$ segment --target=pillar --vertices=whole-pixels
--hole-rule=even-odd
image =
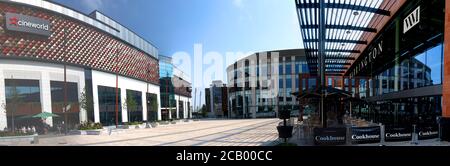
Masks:
[[[7,128],[7,116],[6,111],[4,107],[5,105],[6,107],[5,86],[5,80],[2,69],[1,71],[0,69],[0,131],[5,130],[3,129]]]
[[[42,112],[47,112],[51,113],[52,111],[51,93],[50,76],[48,72],[42,72],[40,83],[41,89],[40,87],[41,93],[41,102]],[[51,117],[46,119],[46,123],[52,126],[53,124],[52,118]],[[65,123],[67,123],[66,121]]]
[[[444,70],[443,83],[443,92],[442,90],[443,98],[443,102],[441,126],[443,127],[442,130],[441,139],[448,141],[450,141],[450,0],[446,0],[445,3],[445,14],[444,47],[444,55],[443,66]]]

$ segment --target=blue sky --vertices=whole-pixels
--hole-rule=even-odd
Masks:
[[[89,13],[96,9],[104,13],[153,43],[159,48],[160,54],[170,56],[177,52],[185,52],[191,55],[192,61],[194,61],[194,44],[202,44],[204,53],[213,51],[224,55],[228,52],[244,52],[242,53],[283,49],[299,48],[303,47],[295,6],[295,0],[55,0],[55,1],[85,13]],[[181,65],[182,70],[187,72],[193,79],[194,87],[204,89],[205,85],[195,80],[202,80],[206,78],[193,74],[194,70]],[[209,78],[204,82],[209,82],[213,79],[226,81],[226,74]],[[221,65],[203,64],[203,69]],[[230,64],[225,64],[221,66],[224,70]]]

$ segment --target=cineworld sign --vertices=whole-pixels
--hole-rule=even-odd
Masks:
[[[346,128],[315,128],[314,131],[314,141],[316,145],[341,145],[346,144]]]
[[[22,32],[40,35],[48,37],[51,36],[51,25],[49,21],[44,19],[39,18],[20,14],[10,13],[6,12],[8,13],[5,13],[6,19],[6,29],[12,31]]]
[[[381,128],[378,126],[374,127],[353,127],[352,130],[351,141],[352,139],[352,144],[356,144],[375,143],[379,143],[381,140]]]

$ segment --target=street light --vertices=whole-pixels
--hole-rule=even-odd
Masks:
[[[64,45],[63,45],[65,50],[64,59],[64,92],[64,96],[63,111],[65,120],[64,121],[65,133],[67,136],[68,132],[68,123],[67,106],[67,36],[68,32],[67,27],[64,27],[63,32],[64,30]]]

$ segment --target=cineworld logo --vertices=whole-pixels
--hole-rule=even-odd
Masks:
[[[10,21],[10,25],[18,26],[22,26],[36,29],[42,30],[49,31],[49,25],[47,24],[40,24],[31,22],[24,20],[20,20],[16,17],[14,17],[9,19]]]
[[[31,33],[46,36],[50,36],[51,34],[51,26],[49,21],[40,18],[24,15],[12,13],[6,13],[6,28],[11,31],[15,31],[22,32]]]
[[[404,29],[403,33],[405,33],[407,32],[415,26],[420,22],[420,5],[418,8],[414,10],[411,14],[406,17],[403,22]]]
[[[344,141],[345,139],[345,137],[328,136],[321,136],[323,137],[319,136],[316,136],[315,139],[317,141]]]

